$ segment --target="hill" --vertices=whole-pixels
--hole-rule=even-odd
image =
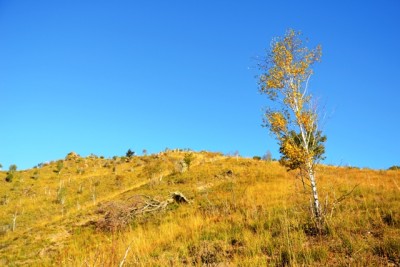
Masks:
[[[400,170],[379,171],[322,165],[318,167],[318,183],[327,223],[327,230],[321,235],[316,234],[309,218],[310,196],[294,172],[288,172],[276,162],[269,162],[255,159],[228,157],[218,153],[175,150],[146,156],[104,158],[95,156],[84,157],[71,153],[64,159],[41,165],[33,169],[15,172],[11,182],[6,181],[7,172],[0,172],[0,265],[23,266],[203,266],[274,266],[295,265],[330,266],[359,265],[400,265]]]

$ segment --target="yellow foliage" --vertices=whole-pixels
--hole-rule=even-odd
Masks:
[[[305,128],[307,132],[309,132],[311,131],[313,126],[315,122],[314,119],[314,115],[310,112],[302,112],[299,116],[299,124],[300,124]]]
[[[274,112],[267,115],[268,120],[271,126],[271,130],[275,133],[287,132],[287,121],[282,113],[278,112]]]
[[[302,147],[298,145],[293,142],[293,139],[287,139],[282,142],[282,152],[289,158],[293,159],[297,159],[298,161],[305,162],[306,158],[305,157],[304,149],[302,149]]]

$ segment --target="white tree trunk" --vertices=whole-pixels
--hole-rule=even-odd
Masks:
[[[310,162],[309,164],[308,162],[308,174],[311,186],[313,198],[313,209],[314,215],[318,222],[320,222],[322,218],[321,217],[320,205],[318,195],[317,189],[316,182],[313,169]]]
[[[12,223],[12,231],[14,232],[16,228],[16,222],[17,216],[17,212],[15,212],[13,216]]]

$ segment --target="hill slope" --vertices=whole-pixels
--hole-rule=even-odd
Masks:
[[[378,171],[320,166],[318,172],[319,188],[327,219],[327,231],[322,235],[316,235],[309,219],[310,197],[294,172],[287,173],[277,162],[268,162],[252,159],[225,157],[218,153],[171,151],[155,155],[127,158],[104,159],[94,156],[82,158],[71,152],[65,159],[30,170],[15,172],[13,182],[5,182],[6,172],[0,172],[0,265],[60,266],[117,266],[121,264],[128,266],[156,266],[217,265],[221,266],[300,265],[375,265],[400,264],[400,171]],[[170,197],[172,192],[181,192],[191,203],[173,202]]]

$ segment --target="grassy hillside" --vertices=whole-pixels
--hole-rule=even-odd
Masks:
[[[204,266],[295,266],[400,265],[400,171],[376,171],[342,167],[320,166],[318,170],[318,184],[327,219],[327,230],[323,235],[316,235],[309,219],[310,197],[294,172],[289,173],[277,163],[244,158],[226,157],[216,153],[203,152],[190,154],[182,151],[171,151],[155,155],[127,158],[104,159],[95,156],[83,158],[71,153],[64,159],[40,167],[15,173],[12,182],[5,182],[7,172],[0,172],[0,266],[120,266]],[[171,192],[181,192],[191,203],[181,203],[170,201]]]

